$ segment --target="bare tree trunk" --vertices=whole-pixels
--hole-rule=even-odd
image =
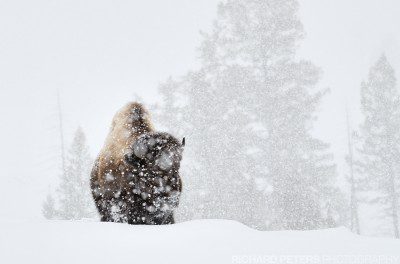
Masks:
[[[392,170],[391,177],[391,183],[390,181],[391,187],[391,204],[392,210],[393,228],[395,238],[400,238],[399,229],[398,209],[398,199],[396,193],[395,185],[395,181],[393,172]]]
[[[391,134],[387,133],[386,136],[387,141],[386,143],[389,148],[388,153],[390,153],[393,155],[390,160],[391,161],[387,161],[387,163],[390,175],[389,184],[387,191],[389,196],[391,200],[390,202],[390,206],[392,211],[391,214],[393,226],[393,230],[394,236],[396,239],[400,238],[399,229],[398,203],[398,199],[396,189],[395,174],[396,176],[396,166],[394,163],[393,159],[396,155],[396,153],[393,153],[391,142],[395,142]]]
[[[350,183],[350,208],[351,226],[351,230],[357,233],[358,234],[360,234],[359,220],[358,211],[358,205],[356,195],[356,187],[354,175],[354,167],[353,148],[353,144],[352,140],[350,124],[348,110],[346,106],[346,117],[347,127],[348,145],[349,161]]]
[[[59,127],[61,151],[62,172],[64,175],[66,171],[65,162],[65,151],[64,140],[63,121],[62,115],[61,102],[60,97],[59,90],[57,90],[57,103],[58,107],[59,123]]]

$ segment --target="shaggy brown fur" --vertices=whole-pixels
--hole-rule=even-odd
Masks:
[[[140,103],[129,103],[118,112],[113,119],[111,129],[104,145],[96,161],[91,174],[91,187],[93,196],[102,221],[125,222],[132,224],[169,224],[174,223],[173,210],[177,207],[182,186],[181,180],[179,176],[179,170],[183,145],[172,136],[166,133],[155,132],[150,121],[148,113]]]

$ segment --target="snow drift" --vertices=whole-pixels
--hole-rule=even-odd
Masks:
[[[134,226],[125,224],[73,221],[13,222],[2,221],[0,229],[0,263],[38,263],[42,264],[65,263],[175,263],[192,263],[319,263],[400,263],[400,241],[392,239],[372,238],[354,235],[344,228],[310,231],[279,231],[274,232],[256,231],[234,221],[220,220],[198,220],[173,225],[161,226]]]

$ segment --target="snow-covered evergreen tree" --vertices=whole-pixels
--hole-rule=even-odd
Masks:
[[[43,205],[43,213],[46,218],[53,219],[53,218],[69,220],[77,220],[85,218],[95,218],[96,212],[91,196],[89,182],[90,172],[92,165],[92,161],[86,143],[86,138],[84,133],[80,127],[75,133],[71,146],[66,156],[66,161],[65,172],[60,175],[60,184],[57,190],[57,195],[54,199],[50,194],[47,198]]]
[[[377,193],[377,197],[369,202],[380,205],[391,222],[394,236],[399,238],[399,213],[400,183],[400,101],[399,92],[396,86],[396,80],[394,70],[384,55],[382,55],[375,65],[370,70],[368,78],[361,86],[361,99],[362,111],[365,118],[361,128],[361,132],[362,146],[359,150],[362,160],[360,163],[361,172],[367,185],[364,184],[363,189],[368,189]]]
[[[170,80],[159,89],[165,100],[159,109],[158,120],[172,132],[187,138],[184,159],[183,174],[186,189],[183,193],[182,204],[189,204],[184,213],[186,218],[199,217],[219,217],[235,219],[259,228],[282,229],[309,229],[332,225],[332,219],[337,219],[339,190],[334,186],[335,176],[335,167],[332,163],[332,155],[326,152],[328,146],[311,135],[316,109],[325,91],[316,89],[320,71],[310,61],[299,61],[295,59],[297,44],[304,34],[302,25],[297,15],[299,3],[295,0],[229,0],[219,4],[218,15],[210,34],[203,33],[203,40],[200,50],[201,67],[176,81]]]
[[[53,219],[57,217],[57,213],[58,213],[55,207],[55,201],[52,195],[49,193],[46,198],[42,205],[42,212],[43,216],[47,219]]]
[[[84,133],[81,128],[78,128],[73,139],[73,141],[67,154],[66,167],[66,171],[62,178],[58,191],[60,195],[60,209],[59,207],[60,216],[64,219],[71,219],[75,220],[85,218],[92,218],[95,212],[90,192],[89,177],[92,163],[86,143],[86,138]]]

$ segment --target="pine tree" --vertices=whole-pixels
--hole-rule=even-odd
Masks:
[[[47,219],[52,219],[56,218],[58,213],[57,212],[55,206],[55,201],[52,195],[50,194],[48,194],[45,201],[43,202],[42,207],[42,212],[43,216]]]
[[[89,154],[88,148],[86,145],[86,139],[81,127],[76,132],[66,158],[66,165],[65,172],[61,176],[61,181],[58,190],[58,200],[59,204],[58,215],[59,219],[76,220],[86,218],[93,218],[95,214],[95,209],[91,198],[89,182],[89,178],[92,161]]]
[[[219,5],[217,18],[210,34],[203,33],[203,40],[200,50],[201,67],[177,81],[170,80],[159,89],[165,100],[159,111],[158,120],[171,131],[187,138],[187,146],[185,150],[183,172],[186,189],[181,203],[189,205],[185,213],[185,217],[219,217],[235,219],[259,228],[282,229],[306,229],[331,226],[334,219],[339,219],[340,205],[339,192],[335,185],[335,167],[332,162],[332,155],[327,152],[328,145],[312,136],[311,131],[316,109],[324,93],[315,87],[319,77],[319,70],[309,61],[296,61],[295,56],[297,44],[304,34],[302,25],[297,16],[298,2],[294,0],[229,0]]]
[[[396,81],[394,69],[383,54],[376,63],[370,70],[367,81],[363,82],[361,86],[361,99],[362,111],[365,118],[361,128],[361,132],[362,146],[359,151],[362,158],[360,165],[365,181],[369,183],[368,187],[372,190],[378,193],[377,197],[369,202],[381,205],[387,217],[391,219],[394,237],[399,238],[399,207],[400,185],[400,100],[399,93],[396,87]]]

